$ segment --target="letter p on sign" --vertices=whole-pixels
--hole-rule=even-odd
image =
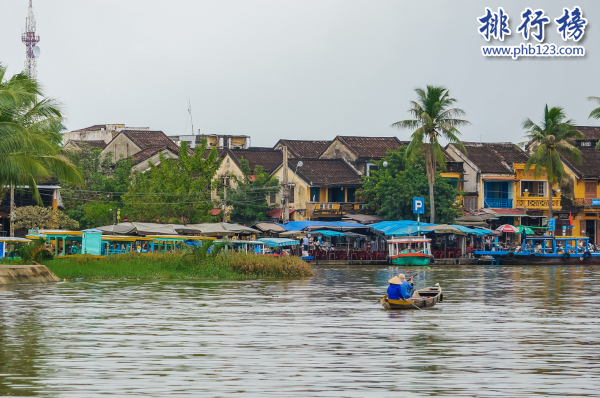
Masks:
[[[422,197],[413,197],[413,213],[416,214],[424,214],[425,208],[425,199]]]

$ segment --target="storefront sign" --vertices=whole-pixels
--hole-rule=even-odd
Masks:
[[[555,230],[556,228],[556,219],[554,218],[550,218],[548,221],[548,226],[550,230]]]
[[[592,205],[595,206],[600,206],[600,199],[592,199]]]

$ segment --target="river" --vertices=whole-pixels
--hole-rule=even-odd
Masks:
[[[509,397],[544,395],[600,396],[600,267],[571,265],[538,267],[478,266],[431,267],[421,270],[415,280],[416,288],[439,282],[444,289],[444,301],[432,309],[407,311],[383,311],[376,300],[384,294],[388,279],[398,272],[413,273],[419,269],[372,267],[315,267],[316,277],[290,281],[207,282],[177,281],[68,282],[43,285],[25,285],[0,288],[0,395],[80,397],[142,395],[160,397],[174,394],[213,397],[238,396],[308,397],[423,396]]]

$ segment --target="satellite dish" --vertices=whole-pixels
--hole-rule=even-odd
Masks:
[[[39,58],[40,54],[40,48],[38,46],[34,46],[33,49],[33,54],[35,58]]]

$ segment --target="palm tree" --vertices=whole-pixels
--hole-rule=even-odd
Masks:
[[[58,102],[51,98],[44,98],[36,80],[32,79],[23,73],[17,74],[9,78],[6,77],[7,68],[0,63],[0,187],[13,186],[28,186],[34,198],[41,204],[41,198],[37,189],[37,183],[45,181],[53,177],[76,184],[82,183],[83,179],[81,175],[67,158],[63,156],[60,144],[63,119]]]
[[[440,143],[440,138],[454,144],[466,153],[464,146],[457,137],[460,133],[456,127],[468,125],[468,121],[455,118],[465,115],[464,111],[458,108],[453,108],[456,99],[450,97],[449,92],[446,88],[439,86],[427,86],[425,90],[419,88],[415,89],[419,101],[410,101],[409,112],[414,118],[393,123],[392,127],[400,129],[406,128],[413,130],[411,141],[407,148],[405,156],[409,160],[415,159],[424,150],[425,160],[430,192],[430,222],[434,223],[435,217],[434,194],[434,185],[437,165],[444,171],[446,165],[444,152]]]
[[[588,118],[599,119],[600,119],[600,107],[593,109]],[[587,98],[589,99],[587,100],[594,101],[600,103],[600,97],[596,97],[592,96]],[[596,150],[600,150],[600,140],[599,140],[596,146]]]
[[[549,213],[549,218],[553,217],[553,210],[552,203],[553,191],[552,187],[554,183],[559,183],[566,174],[561,156],[568,158],[575,163],[581,164],[581,151],[569,142],[577,138],[582,138],[583,134],[577,130],[574,121],[566,118],[563,108],[559,107],[549,108],[547,104],[544,111],[544,117],[540,125],[535,124],[531,119],[527,118],[523,123],[523,128],[527,130],[525,135],[528,140],[532,153],[525,166],[525,173],[535,164],[534,173],[536,178],[540,177],[543,169],[545,169],[548,183]]]

